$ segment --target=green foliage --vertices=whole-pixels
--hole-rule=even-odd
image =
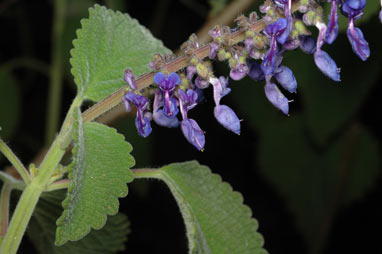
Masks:
[[[258,224],[256,220],[251,218],[251,211],[247,206],[243,205],[243,198],[238,192],[234,192],[229,184],[222,181],[219,175],[213,174],[207,167],[199,165],[195,160],[190,162],[177,163],[166,166],[159,170],[160,178],[168,185],[178,204],[182,213],[185,222],[189,244],[189,253],[193,253],[204,254],[208,253],[231,254],[239,253],[243,254],[248,253],[254,254],[261,253],[267,253],[263,248],[263,237],[257,232]]]
[[[62,246],[54,246],[56,226],[56,221],[62,212],[62,209],[60,203],[65,197],[65,191],[55,191],[43,194],[35,210],[27,230],[27,234],[31,239],[36,248],[40,254],[84,254],[113,254],[124,249],[124,243],[127,239],[127,235],[129,232],[129,223],[126,216],[122,214],[109,217],[109,218],[105,226],[101,230],[93,231],[81,240],[74,242],[69,242]]]
[[[80,116],[80,111],[75,111],[76,118],[74,139],[75,143],[75,147],[73,151],[73,162],[69,168],[69,178],[73,180],[68,190],[68,195],[63,203],[64,211],[62,215],[57,222],[56,244],[60,245],[64,244],[67,240],[75,241],[80,239],[90,232],[90,228],[99,229],[105,225],[107,216],[117,214],[119,205],[118,198],[123,197],[127,195],[127,187],[126,183],[131,182],[133,178],[130,168],[135,164],[134,160],[130,153],[132,149],[131,145],[125,141],[123,136],[117,133],[114,129],[95,122],[82,124],[82,120]]]
[[[140,75],[150,70],[147,64],[151,60],[154,53],[170,53],[170,51],[163,46],[162,42],[154,38],[149,31],[128,15],[118,12],[114,12],[98,5],[93,6],[95,7],[89,9],[90,14],[89,19],[84,19],[81,21],[82,27],[77,33],[77,39],[73,41],[74,48],[71,52],[72,58],[71,57],[72,70],[78,90],[79,95],[84,99],[90,99],[94,101],[101,100],[125,84],[123,77],[124,72],[127,67],[131,68],[135,75]]]
[[[1,136],[4,139],[8,138],[15,129],[18,119],[20,102],[19,98],[19,94],[16,82],[10,74],[6,71],[0,70],[0,102],[4,105],[0,107],[0,125],[2,129]]]

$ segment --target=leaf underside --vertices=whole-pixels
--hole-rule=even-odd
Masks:
[[[113,254],[124,249],[124,243],[127,239],[127,235],[129,232],[129,223],[126,216],[122,214],[109,217],[109,218],[105,226],[100,230],[93,231],[81,240],[74,242],[69,242],[62,246],[54,246],[56,226],[56,221],[62,212],[61,202],[65,196],[65,191],[55,191],[43,194],[34,212],[34,214],[28,226],[27,233],[38,251],[39,254],[84,254]]]
[[[222,181],[219,175],[212,174],[209,168],[200,165],[195,161],[171,164],[160,169],[160,178],[168,185],[178,204],[185,222],[189,244],[189,253],[207,254],[205,253],[234,254],[236,253],[247,254],[267,253],[263,248],[263,237],[257,232],[258,224],[256,220],[251,217],[252,213],[248,206],[243,205],[243,199],[240,193],[234,192],[229,184]]]
[[[73,151],[73,162],[69,167],[69,177],[72,181],[68,189],[68,194],[66,198],[63,202],[64,212],[57,222],[56,245],[63,245],[68,240],[75,241],[80,239],[89,233],[91,228],[96,229],[102,228],[106,224],[107,215],[115,215],[118,211],[119,205],[118,198],[126,196],[128,191],[126,183],[130,182],[134,179],[130,168],[135,164],[134,160],[130,153],[132,149],[131,145],[125,141],[123,136],[117,133],[114,129],[98,123],[88,123],[82,124],[81,116],[79,111],[75,112],[76,117],[74,138],[75,144]]]
[[[78,90],[79,96],[85,99],[89,99],[95,101],[99,101],[126,84],[123,80],[124,72],[126,68],[130,68],[136,76],[150,71],[148,64],[152,59],[154,53],[171,53],[160,40],[154,38],[150,32],[127,14],[112,11],[98,5],[89,9],[89,18],[81,21],[82,28],[77,31],[77,39],[73,41],[74,48],[71,51],[72,58],[70,60],[72,66],[72,70]]]

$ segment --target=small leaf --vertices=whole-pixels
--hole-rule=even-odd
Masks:
[[[128,66],[133,72],[137,76],[149,71],[148,63],[152,58],[154,53],[171,53],[168,49],[163,46],[162,42],[154,38],[149,31],[128,15],[118,12],[114,12],[98,5],[96,5],[88,10],[90,14],[89,19],[84,19],[81,21],[82,27],[77,33],[77,39],[73,41],[74,48],[71,52],[72,73],[75,78],[75,82],[78,88],[78,92],[81,97],[95,101],[101,100],[125,84],[123,80],[124,71]]]
[[[134,165],[134,160],[130,153],[132,149],[131,145],[125,141],[123,136],[117,133],[114,129],[101,124],[92,122],[83,124],[81,119],[80,112],[75,112],[76,117],[74,138],[75,142],[75,147],[73,151],[73,162],[69,168],[69,178],[73,180],[68,190],[68,195],[63,202],[64,212],[57,222],[56,245],[63,245],[68,240],[75,241],[80,239],[89,233],[91,228],[98,229],[102,228],[106,224],[107,215],[113,215],[117,213],[119,205],[118,198],[123,197],[127,195],[127,187],[126,183],[131,182],[133,178],[130,168]]]
[[[129,232],[129,223],[126,216],[122,214],[110,217],[102,230],[93,231],[84,238],[76,242],[69,242],[62,246],[55,246],[54,243],[55,239],[56,221],[62,212],[61,202],[65,197],[65,191],[56,191],[43,194],[34,212],[34,214],[28,226],[27,233],[40,254],[84,254],[82,253],[91,254],[113,254],[124,249],[124,243],[127,238],[126,236]]]
[[[263,248],[263,237],[257,232],[258,224],[256,220],[251,218],[252,214],[250,209],[243,204],[243,199],[240,193],[234,192],[229,184],[222,181],[219,175],[213,174],[207,167],[199,165],[196,161],[171,164],[160,169],[158,178],[162,179],[169,187],[179,206],[186,225],[187,235],[189,242],[189,253],[208,254],[206,253],[233,254],[238,253],[243,254],[248,253],[252,254],[263,253],[267,253]]]

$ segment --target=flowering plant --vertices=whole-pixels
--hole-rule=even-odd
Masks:
[[[175,133],[174,128],[178,128],[194,152],[207,152],[209,133],[195,114],[197,106],[204,107],[210,99],[214,107],[208,117],[208,124],[213,119],[235,138],[248,137],[242,123],[246,110],[256,113],[256,120],[249,120],[266,138],[271,136],[277,141],[269,142],[264,137],[262,153],[268,149],[272,157],[262,161],[271,179],[291,201],[292,207],[299,215],[301,206],[295,187],[285,187],[281,178],[286,173],[271,171],[279,166],[274,157],[293,163],[296,170],[317,162],[331,166],[338,148],[349,144],[351,152],[345,151],[348,157],[354,154],[355,165],[370,162],[367,183],[375,176],[375,143],[368,133],[356,124],[349,128],[349,142],[335,139],[331,136],[343,122],[350,121],[352,113],[344,110],[346,118],[339,113],[333,118],[339,119],[330,130],[321,130],[313,119],[310,124],[316,140],[309,142],[302,137],[304,130],[298,111],[298,88],[310,85],[300,81],[297,73],[305,68],[300,62],[289,65],[288,58],[291,54],[312,55],[315,67],[321,72],[314,75],[325,82],[340,82],[342,75],[332,53],[322,48],[329,46],[335,47],[344,29],[352,51],[361,61],[369,61],[374,51],[357,22],[362,19],[367,4],[366,0],[332,0],[326,5],[314,0],[266,0],[260,7],[261,19],[256,12],[237,16],[234,28],[217,24],[208,30],[211,42],[203,44],[194,33],[181,45],[181,54],[175,55],[146,29],[128,15],[113,11],[97,4],[89,9],[89,18],[82,20],[71,50],[71,71],[77,91],[57,136],[54,121],[48,139],[51,143],[41,162],[25,167],[4,141],[0,139],[0,150],[13,166],[7,171],[0,171],[2,186],[0,201],[1,228],[0,253],[15,254],[26,231],[40,253],[79,253],[85,249],[87,253],[115,253],[123,249],[129,224],[125,215],[118,214],[119,200],[128,194],[127,184],[139,179],[159,179],[167,185],[179,206],[185,224],[189,253],[267,253],[262,236],[248,206],[244,205],[242,196],[209,169],[195,161],[172,164],[158,168],[133,168],[144,153],[138,146],[160,130],[152,123],[169,129],[169,133]],[[117,130],[102,123],[100,117],[113,114],[113,110],[123,108],[124,112],[118,114],[136,116],[133,124],[140,140],[133,144],[138,153],[133,158],[131,140],[133,130],[120,134]],[[236,95],[236,86],[245,80],[261,84],[261,93],[252,96],[267,102],[258,108],[246,103],[240,107],[228,100],[231,96],[244,101],[251,93]],[[301,229],[307,234],[307,242],[313,254],[322,248],[327,228],[319,230],[320,237],[315,243],[310,236],[312,227],[306,225],[302,215]],[[174,149],[183,150],[170,144],[172,138],[165,136],[157,153],[174,159]],[[306,157],[297,162],[290,160],[288,146],[296,142],[299,150],[305,150]],[[14,189],[22,192],[9,222],[11,193]],[[360,150],[370,150],[368,157],[354,151],[353,136],[358,137]],[[357,190],[355,197],[369,188],[349,180],[348,185]],[[373,65],[368,75],[372,84],[378,75],[378,65]],[[55,14],[59,20],[65,1],[56,1]],[[63,78],[54,71],[61,67],[56,64],[50,76],[59,83]],[[277,123],[294,127],[284,136]],[[265,112],[256,112],[262,106],[276,119],[264,118]],[[356,166],[348,174],[355,178],[360,174]],[[338,179],[334,177],[322,180],[342,183],[344,178]],[[295,182],[297,187],[309,183],[307,179]],[[341,17],[348,20],[346,28],[341,25]],[[337,200],[324,201],[331,208]],[[297,103],[287,98],[286,93],[296,99]],[[318,35],[314,38],[314,30],[308,27],[317,28]],[[65,158],[65,154],[71,154],[69,163]],[[220,161],[223,151],[218,150]],[[291,115],[291,119],[278,118]],[[227,146],[232,155],[232,147]],[[331,9],[324,12],[325,6]]]

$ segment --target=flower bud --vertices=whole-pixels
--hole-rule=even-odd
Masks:
[[[225,105],[217,105],[214,109],[214,115],[218,122],[227,129],[233,132],[238,135],[240,134],[240,121],[239,119],[232,109]]]

